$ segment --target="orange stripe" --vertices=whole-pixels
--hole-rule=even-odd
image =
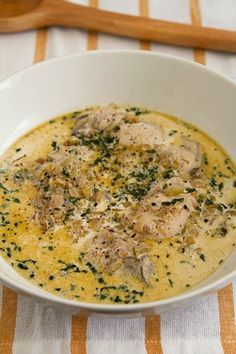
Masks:
[[[41,29],[36,32],[36,39],[35,46],[34,57],[33,62],[34,64],[44,60],[45,58],[46,51],[47,35],[47,29]]]
[[[16,317],[17,309],[17,294],[13,291],[5,287],[3,287],[2,300],[2,311],[0,321],[0,354],[11,354],[12,352],[13,343],[15,334]]]
[[[232,283],[224,288],[218,291],[219,314],[220,322],[220,331],[221,341],[225,354],[236,354],[236,330],[234,312],[234,305],[233,292]]]
[[[70,347],[71,349],[71,354],[86,354],[86,340],[87,322],[87,318],[86,314],[85,316],[73,315],[72,318],[71,339]]]
[[[144,17],[148,17],[149,15],[149,1],[147,0],[139,0],[139,14]],[[140,49],[145,50],[150,50],[150,41],[140,40]]]
[[[98,47],[98,33],[93,31],[89,31],[88,33],[88,37],[87,48],[89,50],[96,50]],[[98,0],[89,0],[89,6],[97,8],[99,5]]]
[[[190,9],[192,22],[194,25],[201,26],[202,23],[201,18],[201,14],[200,9],[199,0],[189,0],[190,2]],[[205,52],[203,49],[199,49],[195,48],[194,51],[194,60],[199,63],[205,65],[206,63],[206,59]]]
[[[145,343],[146,349],[148,354],[161,354],[163,353],[161,343],[161,321],[160,316],[151,316],[146,318],[145,323]]]

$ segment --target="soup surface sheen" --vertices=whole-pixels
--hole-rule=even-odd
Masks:
[[[236,184],[235,167],[223,150],[206,135],[194,127],[180,120],[155,112],[151,112],[134,107],[124,107],[110,105],[106,107],[97,107],[56,118],[34,129],[20,139],[4,153],[0,161],[0,255],[19,273],[34,284],[59,296],[86,302],[125,304],[152,301],[176,295],[195,286],[214,272],[232,251],[236,242],[235,219]]]

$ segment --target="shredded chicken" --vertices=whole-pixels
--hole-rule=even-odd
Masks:
[[[96,131],[102,132],[112,130],[114,127],[119,126],[120,123],[124,124],[124,120],[127,120],[131,122],[135,122],[139,120],[132,114],[128,114],[124,109],[118,109],[112,105],[105,108],[101,108],[90,110],[92,111],[87,111],[83,113],[77,117],[76,124],[73,130],[73,135],[83,134],[88,135],[92,134]]]
[[[133,257],[138,254],[142,254],[148,250],[148,246],[138,241],[128,237],[122,233],[114,232],[114,230],[105,230],[98,233],[93,239],[88,241],[86,245],[87,254],[90,259],[93,259],[94,263],[102,270],[106,270],[107,272],[112,273],[122,267],[124,260],[128,257]]]
[[[160,127],[156,126],[158,125],[149,124],[142,122],[137,122],[139,123],[127,124],[122,124],[119,131],[118,131],[117,135],[121,144],[128,145],[138,145],[136,144],[155,146],[163,143],[163,134]]]

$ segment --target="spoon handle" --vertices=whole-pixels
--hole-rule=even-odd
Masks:
[[[75,27],[87,30],[109,33],[114,35],[134,38],[169,44],[232,52],[236,52],[236,32],[230,31],[171,22],[111,12],[58,0],[43,0],[37,8],[21,16],[2,18],[0,16],[0,32],[14,32],[49,26],[54,26]]]

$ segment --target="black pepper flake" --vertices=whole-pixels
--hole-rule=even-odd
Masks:
[[[199,253],[199,258],[203,261],[205,262],[206,258],[205,260],[205,255],[201,253]]]
[[[28,270],[28,266],[26,264],[22,263],[18,263],[18,265],[17,265],[20,269],[24,270]]]

